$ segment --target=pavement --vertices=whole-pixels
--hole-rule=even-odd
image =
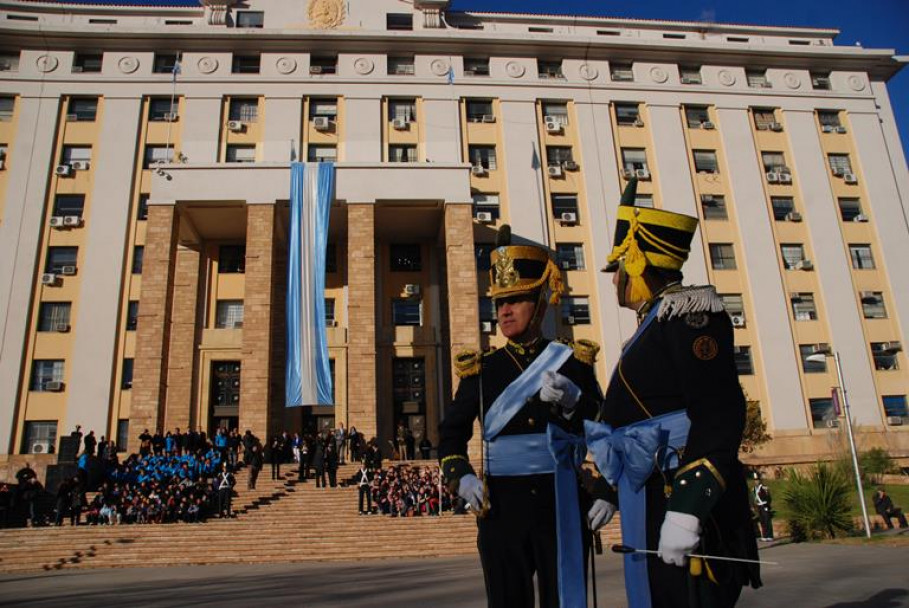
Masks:
[[[466,558],[353,562],[200,566],[173,568],[137,568],[60,571],[22,575],[0,575],[0,607],[32,608],[39,607],[96,608],[106,606],[132,606],[144,608],[259,607],[361,607],[394,606],[398,608],[481,608],[485,603],[481,569],[477,557]],[[779,566],[763,566],[764,587],[758,590],[745,589],[737,608],[779,607],[816,608],[909,608],[909,547],[823,544],[788,544],[762,548],[761,559],[779,562]],[[620,556],[609,552],[596,558],[598,606],[605,608],[626,608]]]

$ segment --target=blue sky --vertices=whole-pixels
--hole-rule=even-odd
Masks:
[[[604,1],[560,0],[556,2],[545,2],[541,0],[452,0],[451,9],[464,10],[592,15],[649,19],[662,19],[767,25],[821,27],[841,30],[834,42],[839,46],[849,46],[860,42],[864,48],[895,49],[897,55],[909,55],[909,0],[761,0],[757,2],[742,2],[738,0],[618,0]],[[904,151],[909,158],[909,65],[887,83],[899,130]]]

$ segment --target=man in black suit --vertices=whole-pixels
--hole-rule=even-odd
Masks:
[[[583,422],[596,416],[601,395],[592,365],[599,347],[592,342],[564,343],[543,338],[541,327],[548,304],[558,304],[562,290],[561,274],[546,249],[533,245],[511,246],[508,226],[504,226],[491,256],[491,290],[500,330],[509,341],[504,348],[481,354],[475,351],[460,352],[455,363],[461,384],[440,425],[439,458],[443,474],[452,489],[478,514],[478,544],[490,607],[534,607],[535,601],[533,578],[536,574],[541,607],[586,605],[584,560],[590,537],[586,513],[595,529],[606,517],[606,501],[595,501],[577,486],[577,463],[570,458],[557,461],[551,452],[558,445],[583,446]],[[476,418],[481,421],[484,457],[482,479],[478,477],[466,453]]]
[[[687,257],[698,219],[661,210],[634,207],[636,180],[632,180],[622,197],[617,218],[614,246],[604,271],[613,272],[619,306],[636,311],[639,323],[636,333],[626,342],[604,398],[601,416],[606,425],[588,424],[588,445],[601,472],[610,484],[617,485],[622,513],[623,543],[660,552],[659,556],[625,555],[625,580],[630,608],[728,608],[735,604],[744,585],[760,586],[759,572],[755,564],[689,559],[690,552],[753,559],[757,554],[744,472],[738,456],[745,420],[745,400],[738,379],[733,352],[733,327],[714,286],[683,287],[681,268]],[[640,438],[638,457],[616,438]],[[629,471],[642,471],[639,477]]]

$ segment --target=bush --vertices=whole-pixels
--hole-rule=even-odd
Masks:
[[[833,467],[823,463],[819,463],[805,475],[793,469],[789,471],[789,484],[783,494],[783,500],[790,513],[790,532],[807,538],[835,538],[838,533],[849,533],[853,527],[849,506],[850,490],[850,480],[839,467]]]
[[[892,471],[894,467],[889,454],[885,449],[879,447],[860,453],[860,460],[863,482],[874,485],[880,484],[883,475]]]

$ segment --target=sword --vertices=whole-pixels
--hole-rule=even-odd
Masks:
[[[778,562],[757,560],[700,554],[686,554],[687,557],[724,561],[757,564],[779,566]],[[615,544],[611,546],[611,550],[616,553],[628,554],[629,553],[638,553],[660,555],[659,551],[653,550],[639,549],[623,544]]]

